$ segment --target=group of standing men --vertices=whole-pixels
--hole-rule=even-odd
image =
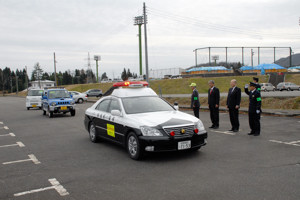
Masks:
[[[245,85],[245,92],[249,97],[249,107],[248,112],[249,120],[249,124],[251,131],[248,135],[252,135],[256,136],[260,135],[260,125],[261,103],[260,86],[258,83],[258,78],[253,77],[253,82]],[[238,132],[240,127],[239,120],[239,111],[241,100],[241,89],[237,86],[237,82],[234,78],[230,83],[231,88],[229,89],[227,99],[226,105],[229,111],[229,115],[232,128],[228,131]],[[212,124],[209,128],[215,129],[219,129],[219,123],[220,91],[215,85],[214,81],[210,80],[208,83],[209,87],[208,94],[208,103],[210,112],[210,116]],[[189,86],[191,86],[193,90],[191,102],[191,106],[193,109],[195,117],[199,118],[199,110],[200,106],[199,95],[194,82]]]

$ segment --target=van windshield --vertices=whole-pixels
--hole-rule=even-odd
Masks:
[[[43,90],[29,90],[28,93],[27,97],[28,96],[42,96],[43,92]]]

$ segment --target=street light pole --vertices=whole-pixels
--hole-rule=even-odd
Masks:
[[[99,79],[98,70],[98,61],[102,60],[101,59],[101,56],[99,55],[94,55],[94,59],[96,62],[96,76],[97,84],[99,82],[98,77]]]
[[[143,4],[144,23],[144,29],[145,45],[145,56],[146,72],[146,80],[150,86],[149,80],[149,76],[148,63],[148,56],[147,41],[147,30],[146,26],[147,22],[146,7],[145,2]]]
[[[134,21],[134,25],[138,25],[139,29],[139,57],[140,71],[140,75],[142,75],[142,48],[141,33],[141,25],[144,24],[144,17],[142,16],[139,16],[135,17]]]

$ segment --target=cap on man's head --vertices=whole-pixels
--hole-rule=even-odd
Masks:
[[[256,87],[257,84],[252,82],[250,82],[250,86],[252,86]]]
[[[196,87],[196,83],[191,83],[190,87]]]
[[[253,80],[257,82],[259,81],[259,78],[255,77],[253,77]]]

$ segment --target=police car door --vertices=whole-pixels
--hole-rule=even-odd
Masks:
[[[96,130],[98,134],[102,137],[105,137],[106,135],[106,119],[108,116],[108,108],[110,104],[111,100],[112,99],[105,99],[99,103],[96,107],[94,113],[95,111],[95,117],[93,121],[95,124]]]
[[[119,102],[117,98],[113,98],[110,103],[108,110],[108,114],[106,120],[106,128],[107,132],[105,137],[110,140],[112,140],[118,143],[119,143],[123,144],[124,138],[124,128],[122,124],[118,123],[120,120],[121,116],[113,116],[111,113],[112,110],[119,110],[121,114],[122,112],[121,107]]]

